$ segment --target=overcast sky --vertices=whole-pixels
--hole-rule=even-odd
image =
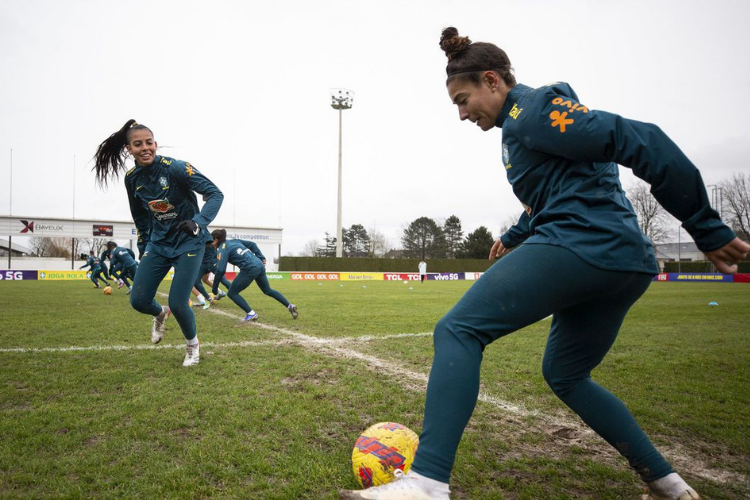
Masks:
[[[36,217],[131,219],[122,181],[104,191],[95,186],[91,159],[99,143],[131,118],[152,128],[163,155],[190,161],[222,189],[226,200],[214,224],[284,228],[283,254],[299,254],[307,242],[336,232],[338,113],[330,107],[329,89],[343,87],[356,92],[354,107],[343,115],[344,227],[359,224],[379,230],[398,248],[403,227],[418,217],[460,217],[466,234],[483,224],[497,237],[500,225],[521,211],[501,168],[500,129],[483,133],[468,122],[461,122],[445,91],[445,57],[438,45],[441,29],[452,24],[475,41],[491,41],[508,51],[518,81],[535,87],[554,81],[568,81],[577,92],[583,104],[660,125],[697,165],[708,185],[750,168],[750,29],[750,2],[739,0],[688,1],[684,0],[518,0],[240,1],[0,0],[0,213]],[[632,186],[634,177],[621,167],[624,187]]]

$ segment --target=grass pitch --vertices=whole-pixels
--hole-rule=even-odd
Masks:
[[[196,309],[202,358],[197,368],[181,368],[185,342],[173,317],[169,320],[166,339],[157,348],[149,345],[151,319],[132,310],[122,289],[107,297],[84,282],[0,282],[0,498],[13,498],[336,498],[337,489],[356,487],[349,463],[353,443],[360,432],[378,421],[395,421],[421,431],[425,384],[432,356],[431,328],[470,286],[471,282],[366,282],[284,282],[272,284],[300,308],[300,319],[293,321],[286,309],[251,286],[244,294],[261,316],[258,324],[242,324],[242,311],[227,299],[206,311]],[[750,284],[654,283],[629,314],[615,345],[593,377],[623,399],[663,453],[705,498],[737,499],[750,497]],[[452,480],[453,498],[560,499],[573,498],[634,499],[643,486],[615,451],[591,432],[548,389],[541,375],[541,360],[549,323],[547,319],[494,343],[485,351],[480,402],[462,440]]]

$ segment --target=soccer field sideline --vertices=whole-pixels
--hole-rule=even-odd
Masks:
[[[267,324],[254,322],[251,326],[283,335],[288,339],[275,340],[231,342],[225,343],[202,342],[203,348],[237,348],[297,345],[323,355],[339,359],[352,359],[364,363],[368,369],[402,381],[401,386],[410,390],[423,393],[426,389],[427,375],[405,369],[393,363],[346,346],[370,341],[432,336],[432,332],[387,334],[379,336],[366,335],[340,338],[317,337]],[[493,396],[481,390],[478,400],[512,416],[524,418],[532,417],[537,423],[527,422],[530,427],[537,427],[555,438],[556,446],[569,447],[583,444],[598,451],[597,455],[611,466],[624,469],[628,467],[613,450],[586,426],[582,422],[567,415],[552,416],[535,410],[531,411]],[[697,458],[693,450],[678,443],[671,442],[668,447],[661,446],[661,451],[681,470],[702,478],[721,483],[736,482],[747,484],[747,478],[742,474],[708,467],[703,460]],[[162,349],[183,349],[184,343],[155,345],[149,344],[130,346],[115,345],[107,346],[77,346],[50,348],[0,348],[0,353],[71,352],[90,351],[116,351]],[[209,308],[207,312],[240,322],[244,316],[232,314],[217,308]],[[159,292],[161,297],[168,297],[167,293]]]

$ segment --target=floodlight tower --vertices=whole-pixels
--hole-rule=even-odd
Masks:
[[[331,89],[331,107],[339,111],[339,138],[338,161],[338,197],[337,220],[337,230],[336,257],[342,257],[343,253],[342,224],[342,111],[352,108],[354,96],[354,92],[344,89]]]

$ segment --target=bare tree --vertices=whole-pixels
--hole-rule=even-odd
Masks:
[[[662,242],[670,238],[670,233],[667,223],[670,218],[668,213],[657,201],[651,193],[647,184],[642,182],[637,182],[632,188],[627,190],[627,195],[636,213],[641,231],[654,243]]]
[[[59,257],[70,258],[72,242],[70,238],[54,237],[32,237],[30,241],[30,246],[36,256],[41,257]]]
[[[317,255],[319,244],[318,240],[309,240],[304,246],[300,256],[305,257],[313,257]]]
[[[371,228],[367,230],[370,237],[369,246],[369,252],[371,256],[382,258],[391,248],[390,242],[383,233],[374,228]]]
[[[750,173],[746,174],[740,174],[736,173],[729,179],[724,180],[719,183],[723,197],[721,204],[723,210],[717,206],[723,213],[722,215],[740,238],[746,241],[750,241]]]

